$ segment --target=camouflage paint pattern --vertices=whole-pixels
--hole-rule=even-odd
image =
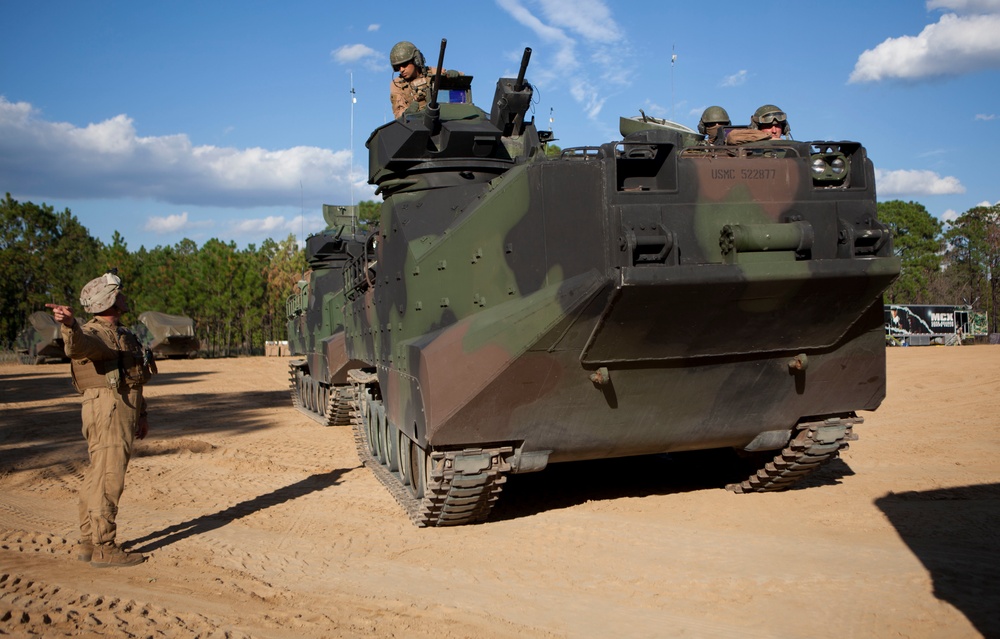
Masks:
[[[650,123],[623,123],[623,141],[563,151],[561,158],[546,159],[533,123],[524,123],[518,135],[506,136],[496,117],[469,106],[441,104],[439,120],[422,113],[406,115],[377,129],[370,138],[370,180],[385,197],[373,254],[347,269],[344,325],[347,356],[375,368],[388,421],[424,450],[457,449],[494,444],[511,445],[515,473],[521,458],[553,462],[728,446],[744,448],[771,431],[789,432],[800,422],[876,409],[886,393],[880,295],[900,270],[887,229],[876,219],[874,170],[862,146],[852,142],[768,141],[740,147],[692,146],[689,133]],[[805,369],[790,369],[790,358],[807,355]],[[831,157],[844,160],[845,170],[830,169]],[[766,441],[768,448],[780,448],[786,441]]]
[[[300,357],[291,362],[294,401],[299,402],[311,384],[318,397],[311,408],[321,410],[326,404],[330,386],[347,382],[346,374],[349,369],[361,367],[365,363],[350,360],[346,355],[343,330],[344,288],[343,270],[346,262],[364,250],[364,240],[345,230],[353,228],[356,221],[354,207],[325,205],[324,216],[329,226],[323,231],[306,239],[306,256],[309,269],[286,302],[289,350],[291,355]]]
[[[436,103],[377,128],[369,138],[369,180],[384,198],[379,226],[364,239],[342,237],[335,225],[308,241],[310,271],[289,300],[289,341],[299,358],[290,364],[294,405],[326,425],[354,424],[359,456],[419,526],[472,523],[486,519],[509,472],[534,472],[553,462],[725,447],[741,450],[760,462],[747,480],[726,486],[735,492],[782,491],[851,442],[858,410],[875,410],[885,396],[885,350],[880,310],[882,292],[900,272],[888,231],[876,218],[874,168],[858,142],[767,141],[739,146],[708,146],[687,127],[652,118],[621,118],[621,141],[564,150],[556,159],[544,155],[549,136],[526,118],[534,91],[523,79],[531,49],[526,49],[518,79],[500,78],[489,115],[470,103]]]

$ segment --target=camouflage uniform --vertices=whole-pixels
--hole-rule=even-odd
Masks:
[[[730,145],[737,145],[767,140],[771,139],[770,135],[760,130],[745,128],[731,130],[726,137],[726,143]]]
[[[430,99],[432,80],[436,72],[436,67],[425,67],[421,76],[409,82],[398,76],[391,79],[390,96],[394,117],[397,118],[409,108],[412,103],[417,102],[416,111],[425,109]],[[442,70],[442,73],[458,75],[458,72]]]
[[[431,86],[431,79],[426,72],[411,82],[399,77],[393,78],[391,82],[390,96],[394,117],[398,118],[413,102],[418,102],[418,110],[425,108],[429,98]]]
[[[776,122],[781,126],[781,136],[791,140],[790,126],[785,112],[775,105],[768,104],[759,107],[751,117],[751,121],[746,129],[735,129],[729,132],[726,138],[726,144],[735,145],[773,139],[769,133],[760,129],[762,124],[770,125]]]
[[[79,500],[79,521],[81,537],[78,547],[79,558],[97,567],[134,565],[146,559],[142,554],[124,551],[115,542],[118,504],[124,488],[125,475],[135,439],[144,437],[148,428],[142,387],[156,370],[150,353],[146,353],[134,334],[118,323],[121,314],[128,311],[127,300],[121,290],[122,282],[112,271],[89,282],[82,290],[80,301],[85,310],[96,316],[81,327],[69,307],[50,303],[64,342],[64,352],[71,360],[71,373],[74,386],[82,396],[82,432],[87,442],[90,464],[85,473]]]
[[[83,434],[87,441],[90,465],[85,474],[79,501],[80,531],[83,540],[92,539],[94,544],[109,544],[115,541],[117,511],[139,418],[147,413],[141,386],[149,377],[142,373],[142,348],[134,334],[124,327],[112,323],[103,318],[95,317],[81,328],[78,322],[61,328],[66,353],[71,359],[71,369],[74,385],[83,396],[82,410]]]
[[[394,71],[400,71],[400,75],[392,79],[390,87],[390,100],[393,110],[394,118],[398,118],[411,107],[414,102],[418,105],[412,110],[419,111],[427,107],[432,91],[432,78],[437,72],[436,67],[425,67],[425,59],[421,51],[412,43],[408,41],[400,41],[393,46],[389,58],[390,64]],[[408,80],[403,77],[402,68],[411,64],[421,73],[418,77]],[[441,74],[450,77],[458,77],[462,73],[442,69]]]

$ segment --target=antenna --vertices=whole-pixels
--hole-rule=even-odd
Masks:
[[[356,95],[353,83],[353,71],[351,71],[350,76],[351,111],[350,126],[350,168],[349,172],[350,194],[350,200],[352,215],[352,232],[356,231],[357,223],[357,211],[355,206],[353,188],[354,150],[354,106],[356,103]]]
[[[675,45],[672,45],[671,68],[671,120],[674,121],[675,120],[674,111],[675,100],[674,99],[674,65],[677,59],[677,56],[675,52]]]

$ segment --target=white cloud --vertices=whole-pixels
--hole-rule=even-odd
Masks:
[[[375,23],[368,25],[367,30],[369,32],[375,32],[379,30],[381,25],[376,23]]]
[[[283,216],[266,216],[268,217],[253,219],[245,219],[233,222],[232,229],[239,234],[269,233],[276,230],[287,228],[289,223]]]
[[[926,4],[928,10],[942,9],[962,14],[995,13],[1000,12],[1000,0],[928,0]]]
[[[544,49],[535,51],[535,61],[544,56],[543,64],[535,62],[532,69],[533,83],[540,85],[556,85],[563,90],[568,89],[589,119],[597,119],[606,101],[612,94],[612,88],[629,86],[632,72],[627,63],[628,48],[621,28],[613,18],[611,10],[603,0],[496,0],[498,6],[517,22],[531,31],[542,43]],[[574,81],[578,71],[585,67],[600,70],[599,82],[582,83]],[[586,43],[586,47],[577,47],[579,39]],[[541,18],[526,5],[534,6]]]
[[[948,209],[940,216],[940,220],[946,223],[950,224],[956,220],[960,216],[954,209]]]
[[[607,96],[602,96],[600,93],[592,91],[587,87],[576,85],[570,86],[570,92],[573,97],[583,108],[584,112],[589,119],[597,119],[607,99]]]
[[[497,0],[497,4],[509,14],[518,22],[532,31],[537,36],[548,43],[558,45],[560,49],[572,48],[576,43],[561,29],[547,25],[534,15],[517,0]],[[567,63],[576,64],[575,59],[568,59]]]
[[[724,77],[720,84],[721,87],[733,87],[745,85],[748,75],[747,74],[747,70],[739,70],[737,73]]]
[[[185,211],[179,214],[174,214],[163,216],[149,216],[142,230],[160,234],[172,234],[194,229],[207,228],[213,226],[213,221],[193,221],[189,219],[189,213]]]
[[[974,118],[977,121],[991,121],[998,117],[994,114],[976,114]]]
[[[385,70],[388,66],[388,54],[384,55],[364,44],[351,44],[341,46],[331,52],[331,58],[339,64],[348,66],[358,64],[366,68],[374,71]]]
[[[331,191],[347,191],[351,151],[302,146],[278,150],[193,145],[185,134],[147,137],[138,136],[133,120],[124,114],[80,128],[65,122],[46,122],[26,103],[11,103],[0,95],[0,182],[18,193],[56,198],[149,198],[175,204],[238,207],[298,205],[305,199],[315,206],[330,197]],[[175,216],[149,221],[153,226],[179,223]]]
[[[601,0],[540,0],[542,10],[548,20],[556,26],[565,28],[578,34],[591,43],[614,43],[622,38],[622,31],[613,18],[610,10]]]
[[[160,234],[172,233],[180,231],[188,227],[188,213],[185,211],[178,215],[169,215],[165,217],[157,217],[155,216],[148,218],[143,230],[150,231]]]
[[[250,236],[269,235],[273,237],[289,234],[296,235],[305,229],[310,230],[323,228],[325,224],[321,216],[307,216],[299,215],[288,218],[281,215],[273,215],[260,218],[234,220],[228,224],[228,232],[235,236]]]
[[[949,13],[942,16],[939,21],[924,28],[919,35],[890,38],[861,54],[849,79],[850,83],[873,82],[891,79],[913,81],[933,77],[960,75],[986,69],[1000,69],[1000,39],[996,35],[1000,30],[1000,16],[992,11],[1000,11],[999,7],[986,14],[960,15]],[[1000,3],[950,0],[933,4],[993,7]]]
[[[933,171],[925,170],[886,170],[876,169],[875,173],[878,193],[882,195],[940,195],[965,193],[966,189],[957,178],[952,176],[942,177]]]
[[[946,149],[930,149],[924,152],[918,153],[916,157],[921,158],[926,158],[940,156],[947,154],[949,151]]]

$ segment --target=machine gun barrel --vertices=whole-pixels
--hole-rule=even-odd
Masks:
[[[518,75],[514,87],[514,92],[519,92],[523,89],[524,83],[524,78],[530,57],[532,50],[530,47],[526,47],[524,51]]]
[[[435,110],[438,108],[437,95],[443,68],[443,63],[447,40],[442,37],[440,48],[438,61],[432,85],[432,89],[431,98],[428,107]]]

